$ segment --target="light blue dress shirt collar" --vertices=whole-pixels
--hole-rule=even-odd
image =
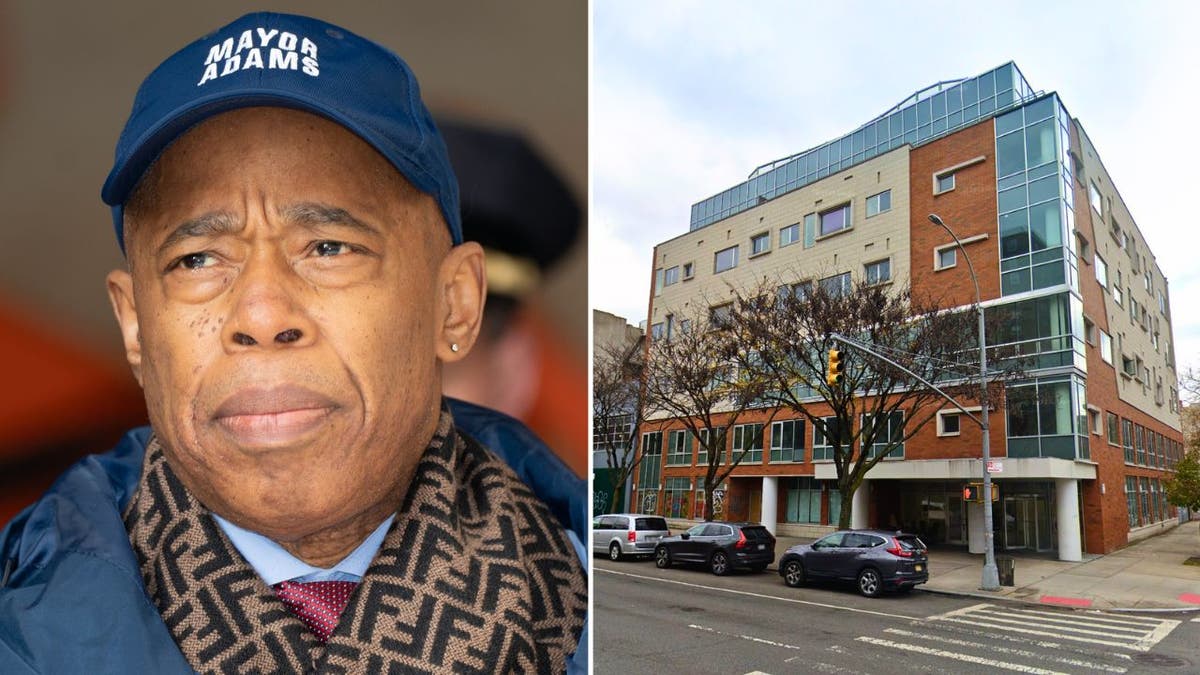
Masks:
[[[382,543],[394,519],[394,515],[388,517],[349,555],[330,569],[315,567],[295,557],[277,543],[262,535],[242,528],[212,513],[214,519],[243,557],[269,586],[288,580],[304,582],[313,581],[361,581]]]

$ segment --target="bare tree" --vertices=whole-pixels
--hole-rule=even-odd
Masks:
[[[930,298],[914,298],[909,289],[863,282],[851,285],[841,278],[837,283],[799,284],[768,287],[765,283],[750,291],[739,291],[731,315],[744,368],[757,371],[771,384],[765,397],[805,418],[826,439],[837,474],[837,487],[842,499],[839,528],[850,527],[852,498],[869,470],[919,432],[948,403],[945,397],[920,380],[931,382],[963,404],[979,397],[976,311],[947,311]],[[829,350],[839,349],[846,368],[840,385],[826,382]],[[996,382],[1019,373],[1018,359],[996,359]],[[868,345],[895,363],[890,363],[851,346],[834,336],[839,334]],[[994,403],[1002,390],[994,382],[988,398]]]
[[[712,520],[714,513],[713,492],[741,462],[754,444],[750,442],[724,462],[728,431],[748,409],[767,406],[763,398],[768,383],[763,373],[739,367],[741,343],[721,311],[712,315],[696,313],[679,323],[681,329],[650,343],[644,378],[646,404],[655,412],[647,416],[673,418],[680,420],[706,455],[704,482],[706,520]]]
[[[593,424],[596,436],[607,454],[607,467],[613,471],[614,485],[624,486],[642,458],[635,454],[637,433],[644,419],[645,408],[642,398],[641,383],[643,366],[644,338],[629,343],[596,345],[593,370]],[[619,490],[613,490],[608,512],[616,512],[619,508],[618,500]]]

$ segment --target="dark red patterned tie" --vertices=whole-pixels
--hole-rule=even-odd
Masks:
[[[303,622],[322,643],[326,642],[336,627],[339,619],[358,583],[351,581],[324,581],[306,582],[284,581],[274,586],[277,595],[286,607]]]

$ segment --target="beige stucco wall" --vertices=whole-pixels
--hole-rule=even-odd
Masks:
[[[1173,353],[1174,338],[1170,315],[1171,307],[1167,282],[1151,250],[1081,125],[1076,124],[1081,144],[1084,181],[1095,185],[1101,195],[1103,214],[1098,213],[1088,204],[1075,206],[1092,209],[1095,240],[1092,245],[1108,267],[1109,292],[1104,295],[1104,309],[1113,342],[1113,366],[1117,372],[1117,385],[1119,398],[1176,429],[1180,428],[1180,415],[1173,408],[1178,386]],[[1150,372],[1148,380],[1141,372],[1136,378],[1123,375],[1122,355],[1141,359]],[[1129,302],[1130,297],[1146,307],[1150,317],[1150,330],[1143,329],[1142,324],[1131,320]],[[1114,218],[1129,242],[1123,250],[1111,227]],[[1123,301],[1117,305],[1112,291],[1120,277]],[[1158,296],[1160,290],[1166,295],[1166,312],[1160,311]],[[1094,267],[1083,265],[1080,273],[1095,274]],[[1149,269],[1152,289],[1147,290],[1144,276]],[[1159,335],[1157,348],[1151,336],[1156,331]],[[1162,382],[1161,395],[1156,386]]]
[[[667,314],[675,314],[676,321],[730,300],[737,289],[750,289],[764,281],[773,286],[809,279],[817,279],[850,271],[855,281],[864,277],[864,264],[890,257],[893,283],[906,283],[909,275],[909,148],[904,146],[726,219],[659,244],[655,251],[655,270],[693,262],[695,270],[694,277],[663,288],[653,299],[648,326],[664,321]],[[803,216],[829,209],[849,201],[851,205],[851,228],[816,240],[813,247],[806,249],[803,244]],[[714,274],[714,253],[734,245],[740,246],[737,267]],[[867,197],[891,189],[891,209],[868,218],[866,212]],[[763,232],[771,233],[771,250],[751,257],[751,237]],[[784,247],[779,246],[780,229],[799,222],[800,241]]]

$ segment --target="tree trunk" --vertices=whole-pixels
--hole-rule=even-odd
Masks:
[[[845,487],[839,486],[839,491],[842,500],[840,513],[839,516],[838,529],[842,530],[849,529],[852,515],[853,496],[856,490],[851,487]]]
[[[623,489],[624,483],[614,487],[612,497],[611,495],[609,513],[619,513],[619,499],[621,495],[621,490]]]
[[[711,522],[713,519],[713,508],[714,504],[713,499],[713,490],[711,486],[706,483],[705,488],[705,513],[704,518],[705,522]]]

